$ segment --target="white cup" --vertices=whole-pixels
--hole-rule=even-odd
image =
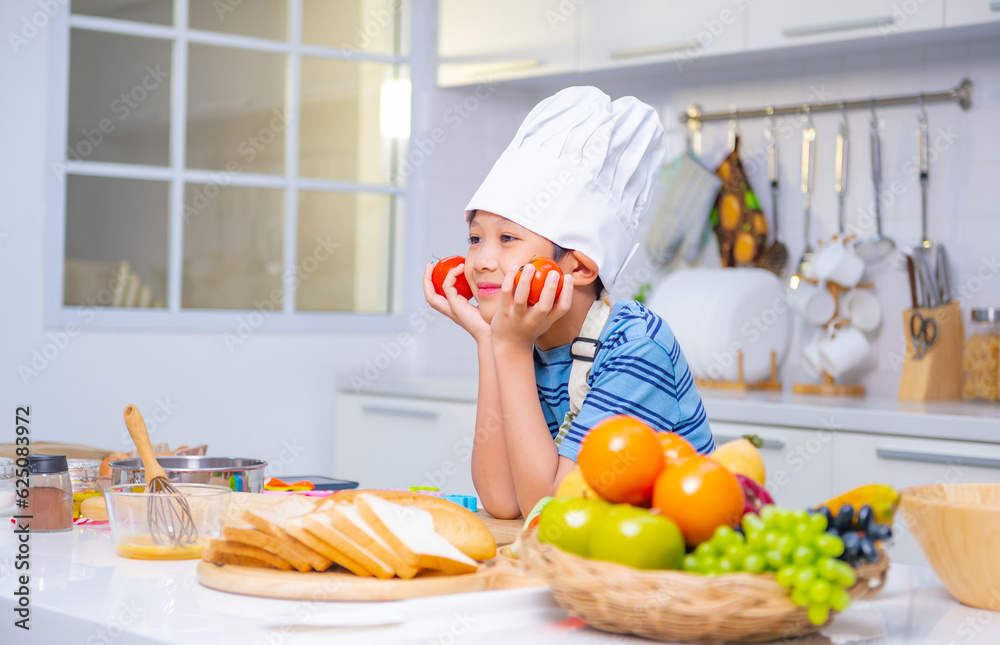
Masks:
[[[842,315],[849,317],[852,325],[864,332],[872,332],[880,325],[882,317],[882,308],[876,296],[868,290],[852,290],[843,295],[841,301]]]
[[[788,296],[791,307],[796,311],[809,323],[815,325],[824,325],[830,321],[836,313],[836,301],[830,292],[825,288],[800,280],[794,288],[790,288]]]
[[[820,344],[825,339],[825,335],[817,335],[807,344],[803,347],[802,354],[805,368],[808,376],[815,379],[821,377],[823,369],[821,357],[819,351]]]
[[[819,344],[818,350],[823,370],[836,379],[861,365],[868,359],[871,349],[870,344],[862,331],[853,327],[846,327],[834,331],[833,335]]]
[[[852,249],[839,242],[832,242],[819,251],[815,260],[815,267],[817,278],[824,281],[833,282],[843,287],[853,288],[859,283],[864,272],[865,263]]]

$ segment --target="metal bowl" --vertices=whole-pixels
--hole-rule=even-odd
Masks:
[[[170,482],[219,485],[227,487],[233,491],[258,493],[262,492],[267,462],[256,459],[195,456],[169,456],[156,458],[160,465],[166,472]],[[143,466],[139,458],[110,461],[113,485],[145,483]]]

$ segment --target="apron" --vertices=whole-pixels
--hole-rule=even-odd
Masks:
[[[568,385],[569,407],[558,433],[554,440],[558,447],[568,433],[573,421],[579,413],[583,402],[590,388],[588,379],[593,362],[602,344],[598,340],[609,318],[611,307],[604,299],[598,298],[591,306],[581,330],[581,335],[574,339],[569,353],[573,361]]]

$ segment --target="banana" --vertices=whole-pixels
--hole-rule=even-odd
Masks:
[[[842,505],[851,504],[855,510],[855,517],[862,505],[869,505],[873,509],[875,522],[891,526],[893,517],[899,503],[900,497],[898,492],[890,486],[881,484],[869,484],[854,489],[831,499],[822,505],[830,509],[831,512],[835,517]]]

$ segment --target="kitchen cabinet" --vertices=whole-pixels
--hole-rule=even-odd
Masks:
[[[341,393],[337,398],[333,443],[332,474],[336,477],[360,482],[361,487],[376,488],[407,488],[413,486],[432,486],[451,494],[475,494],[471,473],[471,455],[475,424],[476,403]]]
[[[788,0],[755,0],[747,10],[748,47],[752,50],[767,49],[878,36],[885,38],[900,33],[939,28],[944,26],[944,0],[913,0],[909,2],[894,0],[842,0],[838,2],[815,0],[801,0],[793,3]]]
[[[625,3],[609,0],[591,0],[580,7],[580,69],[587,70],[610,68],[673,60],[682,72],[686,63],[703,56],[742,51],[746,45],[745,5],[731,0],[706,0],[696,3],[664,2],[660,0],[635,0]]]
[[[568,0],[441,0],[439,4],[438,65],[438,83],[442,86],[466,85],[494,81],[570,72],[576,70],[576,51],[579,2]]]
[[[833,442],[833,460],[835,464],[833,486],[836,491],[843,492],[868,483],[885,483],[899,489],[911,486],[945,483],[1000,483],[1000,445],[971,442],[879,436],[867,434],[837,433]],[[894,524],[894,543],[891,553],[893,561],[905,564],[929,566],[918,545],[909,531],[901,514],[897,514]]]
[[[944,18],[945,26],[949,27],[1000,21],[1000,1],[994,0],[945,0]]]
[[[833,496],[833,433],[827,430],[813,429],[799,429],[719,422],[710,422],[715,441],[717,446],[746,434],[755,434],[761,437],[764,443],[760,451],[765,463],[767,474],[767,488],[779,505],[791,508],[805,508],[815,506]]]

